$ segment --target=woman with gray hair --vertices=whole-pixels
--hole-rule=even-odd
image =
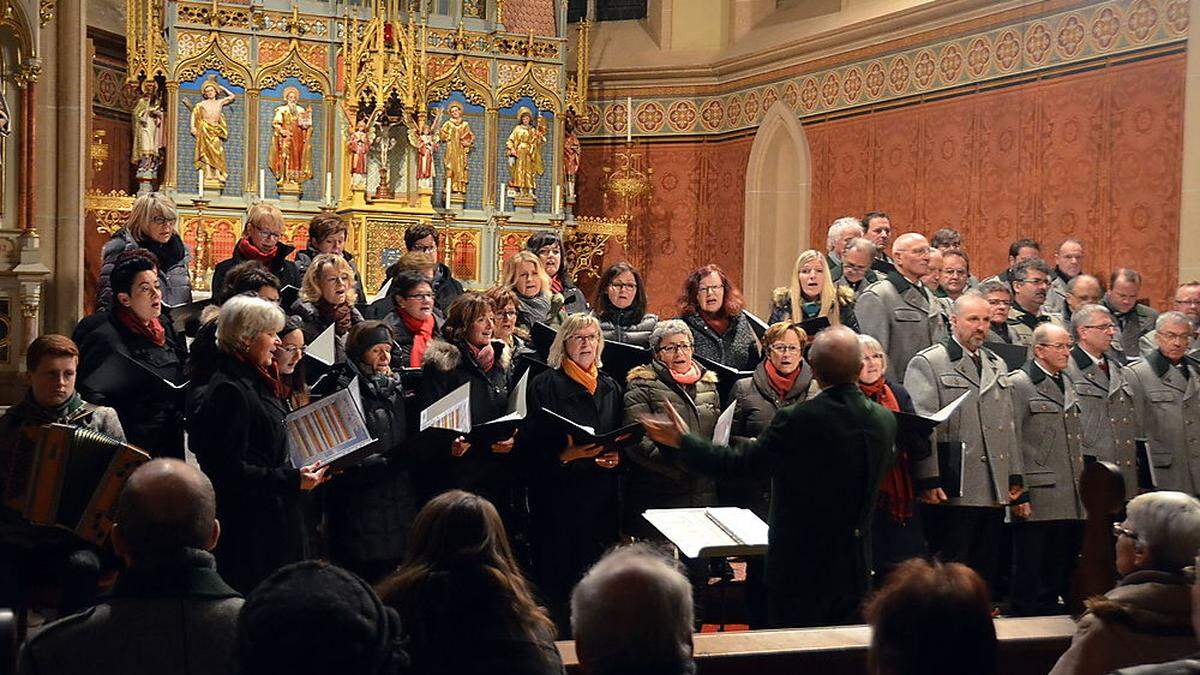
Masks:
[[[552,617],[564,635],[569,627],[567,605],[572,586],[592,563],[618,540],[617,476],[620,454],[616,448],[585,443],[569,434],[566,425],[550,413],[593,428],[598,435],[612,431],[620,426],[623,411],[620,388],[612,378],[599,370],[604,343],[599,321],[591,314],[577,313],[566,317],[550,348],[548,360],[551,369],[538,374],[528,386],[528,416],[519,439],[522,450],[531,463],[530,494],[534,531],[536,576]]]
[[[1116,565],[1120,578],[1115,589],[1086,601],[1087,611],[1079,620],[1071,645],[1051,671],[1051,675],[1106,673],[1129,666],[1178,659],[1196,652],[1200,646],[1193,632],[1191,590],[1184,568],[1193,564],[1200,545],[1200,500],[1181,492],[1160,491],[1139,495],[1127,504],[1125,521],[1114,525]]]
[[[653,355],[653,363],[633,368],[627,376],[627,390],[624,397],[624,424],[637,423],[642,417],[666,412],[663,400],[669,401],[684,419],[693,434],[710,438],[720,412],[716,373],[707,370],[693,358],[693,334],[687,323],[677,319],[658,322],[650,336],[649,345]],[[640,516],[645,509],[710,506],[716,503],[715,485],[712,479],[690,470],[645,436],[628,450],[626,457],[633,461],[626,479],[623,509],[624,533],[643,538],[661,538]]]
[[[310,553],[300,501],[300,493],[314,488],[326,480],[326,469],[317,463],[297,469],[289,466],[284,419],[289,406],[272,356],[281,343],[278,333],[285,325],[284,313],[276,304],[257,297],[235,296],[221,306],[217,327],[218,369],[206,385],[197,413],[190,419],[189,440],[202,469],[213,481],[223,533],[215,551],[221,576],[232,586],[245,594],[280,566],[306,558]]]
[[[178,233],[176,205],[170,197],[160,192],[151,192],[138,197],[131,208],[125,227],[115,232],[102,248],[102,259],[98,282],[97,298],[99,308],[111,308],[113,297],[109,279],[118,258],[124,252],[140,248],[149,251],[157,260],[157,266],[164,304],[172,306],[192,302],[192,291],[188,268],[191,255]]]

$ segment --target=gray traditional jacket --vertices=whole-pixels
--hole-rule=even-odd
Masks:
[[[941,313],[941,305],[923,285],[911,283],[897,271],[891,271],[881,280],[869,286],[859,294],[854,308],[861,333],[873,336],[880,342],[888,356],[888,378],[904,385],[905,369],[910,360],[920,351],[934,344],[945,335],[945,326]]]
[[[1033,345],[1033,332],[1040,323],[1051,322],[1065,329],[1069,328],[1060,313],[1051,312],[1045,303],[1036,315],[1026,312],[1014,303],[1010,311],[1008,323],[1009,331],[1012,338],[1012,344],[1019,344],[1029,346]],[[1029,356],[1032,358],[1032,349]]]
[[[1090,355],[1078,345],[1073,349],[1067,372],[1078,394],[1082,423],[1082,453],[1117,465],[1124,479],[1126,499],[1132,499],[1137,493],[1138,482],[1136,456],[1136,418],[1131,390],[1119,362],[1120,355],[1111,349],[1102,356],[1109,369],[1107,374]]]
[[[1102,305],[1109,309],[1118,328],[1118,332],[1113,338],[1113,347],[1121,352],[1130,360],[1136,359],[1139,354],[1139,341],[1142,336],[1155,329],[1155,325],[1158,315],[1157,311],[1143,304],[1136,304],[1133,309],[1124,314],[1119,314],[1108,302],[1107,297],[1100,301]]]
[[[1156,488],[1180,491],[1195,495],[1200,491],[1200,368],[1195,361],[1185,358],[1181,363],[1189,369],[1189,377],[1185,378],[1179,366],[1172,365],[1158,350],[1148,357],[1126,367],[1125,372],[1133,397],[1137,419],[1138,438],[1145,441],[1150,458],[1151,478]]]
[[[1158,345],[1156,337],[1156,330],[1152,330],[1141,336],[1139,340],[1139,349],[1141,358],[1147,358],[1152,354],[1158,351]],[[1200,355],[1200,332],[1197,332],[1190,344],[1188,353],[1192,356]],[[1138,355],[1128,355],[1131,358]]]
[[[1016,427],[1025,469],[1025,484],[1028,490],[1032,511],[1029,521],[1082,520],[1084,515],[1078,482],[1083,468],[1081,447],[1082,435],[1078,397],[1070,379],[1063,374],[1063,389],[1031,359],[1024,367],[1011,373],[1013,401],[1017,422]]]
[[[1010,378],[1001,359],[986,348],[980,349],[981,367],[977,375],[973,362],[959,343],[949,336],[938,344],[922,350],[908,364],[904,386],[912,397],[915,409],[922,414],[932,414],[965,393],[970,394],[957,411],[933,432],[933,454],[916,465],[917,489],[942,487],[954,506],[998,507],[1009,504],[1009,487],[1024,485],[1022,457],[1016,438]]]

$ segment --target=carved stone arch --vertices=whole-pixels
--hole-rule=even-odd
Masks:
[[[290,77],[295,77],[311,91],[327,95],[333,92],[328,76],[304,60],[298,49],[297,43],[293,40],[289,48],[283,55],[260,68],[254,83],[255,88],[261,90],[273,87]]]
[[[791,269],[798,254],[809,247],[809,217],[811,182],[811,156],[804,132],[794,113],[783,101],[777,101],[766,113],[755,135],[749,157],[746,178],[743,271],[743,288],[750,312],[766,312],[773,288],[790,284]]]
[[[14,65],[23,64],[29,59],[37,57],[36,50],[34,25],[24,11],[22,3],[8,3],[9,13],[0,12],[0,37],[4,37],[0,44],[6,51],[11,48],[15,48],[14,58]]]
[[[224,49],[217,38],[217,33],[212,33],[208,46],[201,52],[180,62],[175,68],[172,79],[175,82],[186,82],[194,79],[208,70],[215,70],[234,84],[239,86],[246,90],[250,89],[253,82],[253,77],[249,69],[230,56]]]
[[[468,101],[487,109],[495,108],[495,100],[492,95],[490,86],[486,83],[479,80],[465,68],[461,59],[448,71],[429,83],[427,90],[427,99],[431,102],[444,100],[454,91],[461,91]]]
[[[531,97],[540,110],[551,110],[556,116],[562,111],[562,103],[558,94],[542,84],[534,77],[531,64],[527,64],[527,68],[523,75],[499,90],[496,96],[497,107],[502,108],[511,107],[519,98]]]

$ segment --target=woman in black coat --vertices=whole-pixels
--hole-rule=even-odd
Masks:
[[[691,330],[694,346],[694,355],[736,370],[749,371],[756,367],[760,359],[756,336],[749,321],[742,312],[742,298],[740,292],[717,265],[710,264],[696,270],[687,278],[680,302],[681,318]]]
[[[604,344],[598,320],[588,314],[573,314],[564,321],[549,351],[550,369],[539,374],[529,386],[527,410],[531,411],[519,439],[531,470],[530,500],[533,514],[536,579],[558,628],[564,635],[569,628],[569,599],[572,588],[591,564],[619,539],[619,524],[616,468],[620,462],[618,450],[574,440],[561,420],[543,412],[544,408],[603,434],[619,427],[623,416],[622,394],[615,380],[598,370]]]
[[[374,583],[396,567],[403,559],[408,530],[416,511],[414,487],[409,474],[408,427],[401,383],[390,367],[394,336],[382,321],[365,321],[352,328],[347,343],[347,362],[338,366],[338,389],[348,387],[356,377],[366,425],[376,442],[365,451],[368,455],[338,472],[336,479],[324,489],[330,560]]]
[[[622,261],[609,266],[600,277],[595,305],[595,314],[599,321],[605,340],[626,343],[648,348],[650,334],[658,321],[658,315],[646,312],[647,298],[642,278],[638,270],[628,263]]]
[[[818,317],[826,317],[831,325],[844,325],[859,333],[859,327],[854,311],[854,291],[850,287],[836,284],[830,274],[827,259],[823,253],[811,249],[802,252],[795,262],[793,268],[791,286],[777,289],[774,294],[770,317],[771,323],[789,321],[798,323]]]
[[[546,273],[551,279],[551,293],[561,295],[563,299],[562,306],[567,314],[586,312],[590,309],[582,291],[572,283],[570,272],[566,263],[564,246],[560,235],[551,231],[543,231],[533,235],[526,241],[526,250],[533,253],[539,258]]]
[[[313,489],[327,479],[325,467],[314,464],[297,469],[290,466],[283,420],[288,411],[280,381],[273,366],[273,352],[281,344],[277,333],[284,325],[284,314],[274,303],[258,298],[236,295],[221,307],[216,335],[220,352],[216,372],[207,384],[197,415],[189,423],[189,441],[203,470],[213,482],[222,534],[215,552],[221,576],[234,588],[245,594],[278,567],[307,557],[310,552],[300,501],[301,492]]]
[[[440,337],[444,320],[436,308],[432,282],[426,277],[416,272],[402,272],[395,276],[389,289],[389,298],[392,303],[392,310],[380,318],[393,332],[395,339],[391,362],[392,368],[421,368],[425,351],[433,339]]]
[[[176,334],[171,322],[161,320],[162,296],[160,276],[151,256],[141,250],[121,255],[110,275],[114,307],[105,313],[106,319],[87,334],[80,348],[79,379],[81,392],[90,400],[116,409],[128,441],[156,457],[184,458],[183,416],[184,391],[176,387],[184,383],[188,350],[183,336]]]

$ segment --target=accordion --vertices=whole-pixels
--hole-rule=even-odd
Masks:
[[[135,447],[95,431],[63,424],[52,424],[38,427],[26,427],[17,443],[17,451],[3,498],[5,506],[16,511],[33,524],[64,527],[84,540],[100,545],[107,537],[112,525],[118,498],[127,478],[136,468],[151,458]]]

